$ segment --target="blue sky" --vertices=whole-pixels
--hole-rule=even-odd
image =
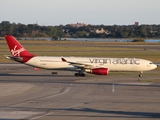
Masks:
[[[39,25],[60,25],[60,24],[64,25],[72,23],[83,22],[87,24],[98,25],[104,24],[105,25],[130,25],[135,23],[133,22],[138,22],[141,24],[160,24],[160,0],[1,0],[0,7],[0,22],[5,21],[9,21],[12,23],[33,24],[37,21]]]

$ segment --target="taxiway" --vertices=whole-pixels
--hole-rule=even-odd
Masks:
[[[52,119],[61,120],[100,120],[117,120],[115,119],[122,120],[150,120],[150,119],[154,120],[160,119],[160,83],[156,82],[148,82],[138,81],[138,75],[132,74],[127,75],[122,73],[117,75],[112,74],[107,76],[103,76],[89,75],[85,77],[75,77],[73,72],[63,71],[59,71],[57,75],[52,75],[50,71],[44,70],[34,71],[32,67],[30,67],[20,64],[0,64],[0,120],[16,120],[20,119],[33,120],[54,120]],[[160,77],[158,74],[154,75],[155,72],[160,72],[155,70],[156,71],[150,71],[148,75],[140,79],[147,80],[158,80]]]

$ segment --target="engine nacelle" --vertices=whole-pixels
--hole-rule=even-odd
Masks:
[[[96,68],[92,69],[89,69],[85,70],[86,72],[99,75],[108,75],[109,71],[108,68]]]

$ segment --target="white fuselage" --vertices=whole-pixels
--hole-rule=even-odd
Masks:
[[[108,68],[110,72],[111,71],[147,71],[155,69],[157,66],[150,61],[142,59],[128,58],[102,58],[78,57],[64,57],[67,61],[71,61],[77,63],[87,64],[88,65],[93,66],[93,68]],[[62,61],[61,57],[47,57],[35,56],[25,63],[25,64],[36,67],[45,69],[56,70],[60,69],[65,70],[73,70],[73,71],[77,70],[77,67],[74,66],[69,63]]]

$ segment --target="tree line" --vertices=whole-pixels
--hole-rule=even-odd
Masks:
[[[16,37],[50,37],[54,39],[65,38],[69,37],[82,38],[160,38],[160,25],[120,25],[115,25],[111,26],[103,25],[91,25],[81,26],[77,27],[70,24],[66,25],[52,26],[41,26],[37,24],[29,24],[27,25],[19,23],[18,24],[14,23],[10,23],[9,21],[2,21],[0,24],[0,36],[3,37],[4,37],[4,35],[8,34],[12,35]]]

